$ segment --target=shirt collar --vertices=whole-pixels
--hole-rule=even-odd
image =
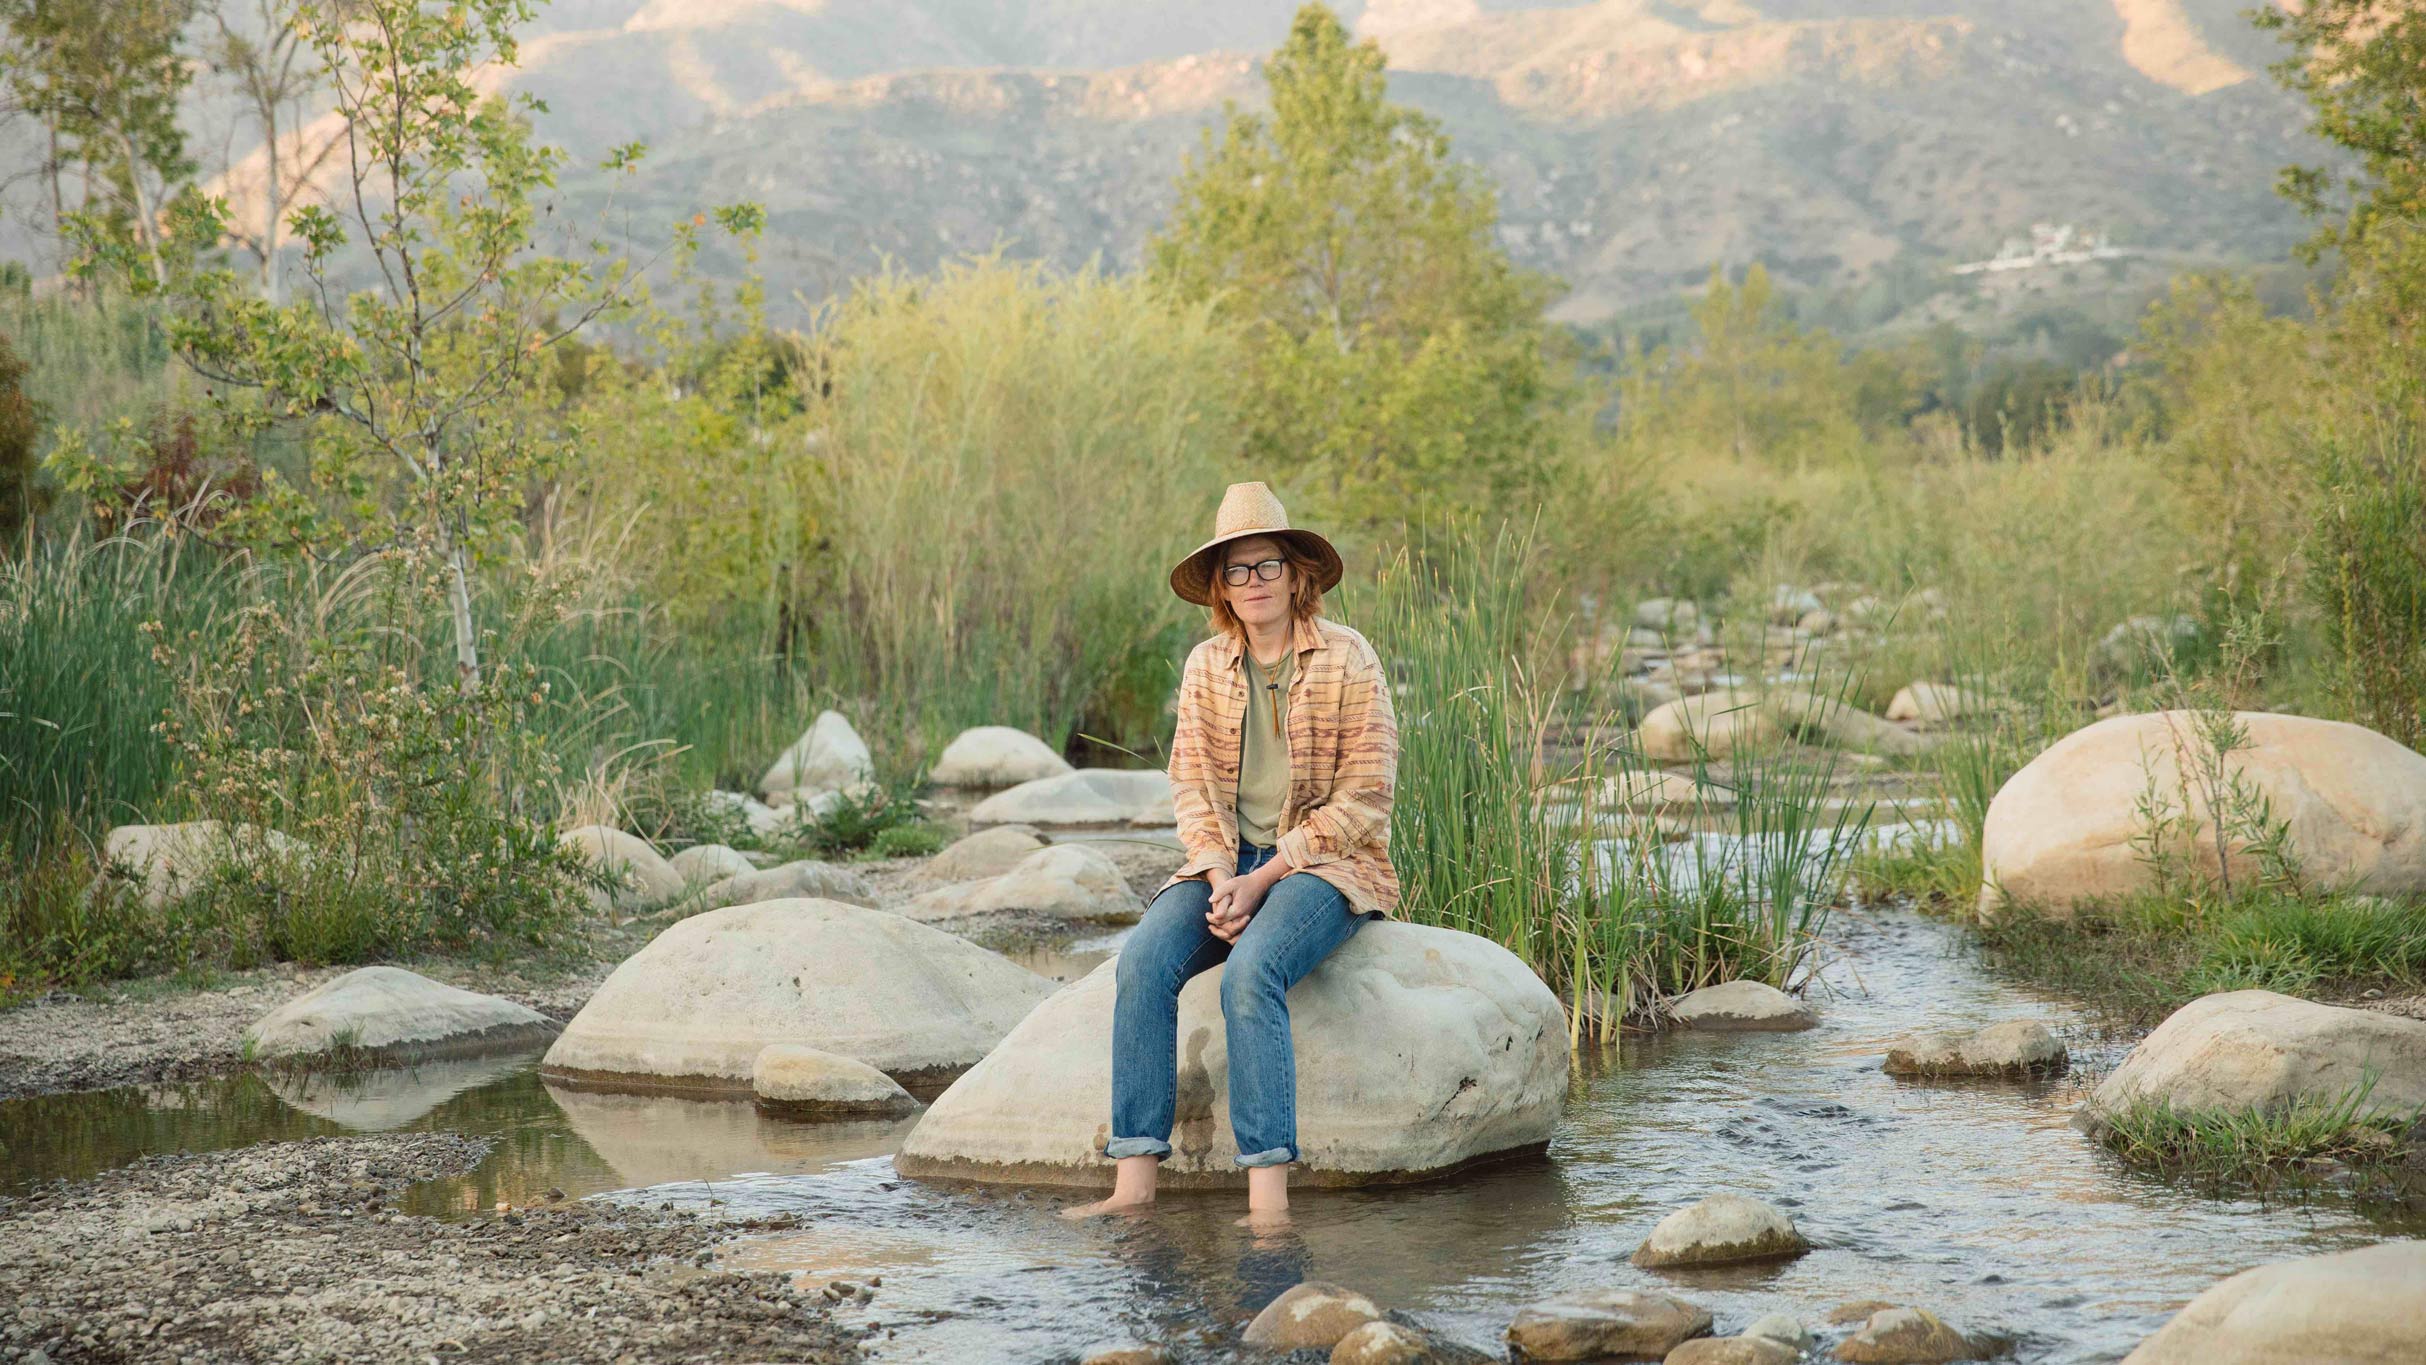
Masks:
[[[1302,660],[1304,655],[1321,647],[1322,641],[1319,629],[1312,618],[1302,618],[1294,620],[1291,650]],[[1237,664],[1246,652],[1244,634],[1224,631],[1216,637],[1217,647],[1226,655],[1228,664]]]

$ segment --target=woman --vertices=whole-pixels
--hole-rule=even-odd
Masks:
[[[1227,1040],[1230,1123],[1248,1180],[1250,1224],[1285,1218],[1287,1165],[1299,1159],[1287,991],[1370,919],[1387,915],[1399,898],[1387,844],[1398,747],[1390,693],[1376,654],[1360,633],[1319,616],[1323,594],[1342,579],[1340,557],[1324,537],[1289,526],[1283,506],[1262,482],[1231,484],[1217,512],[1214,537],[1174,567],[1169,582],[1181,599],[1210,607],[1217,634],[1194,647],[1183,669],[1169,772],[1185,862],[1161,889],[1119,955],[1113,1041],[1113,1115],[1104,1155],[1118,1163],[1111,1197],[1066,1212],[1072,1217],[1143,1208],[1154,1201],[1158,1163],[1170,1154],[1176,1095],[1176,1018],[1179,990],[1194,975],[1227,962],[1220,988]]]

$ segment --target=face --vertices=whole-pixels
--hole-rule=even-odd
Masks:
[[[1239,619],[1250,626],[1268,625],[1287,620],[1295,584],[1295,571],[1282,556],[1281,544],[1271,537],[1255,536],[1226,543],[1215,552],[1214,590],[1225,598]],[[1268,582],[1249,569],[1246,584],[1232,585],[1223,572],[1227,566],[1249,566],[1275,559],[1281,560],[1279,575]]]

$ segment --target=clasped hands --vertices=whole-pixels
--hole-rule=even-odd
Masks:
[[[1277,855],[1247,874],[1223,874],[1218,868],[1207,872],[1213,887],[1207,917],[1209,931],[1224,942],[1234,944],[1252,919],[1272,885],[1293,870]]]

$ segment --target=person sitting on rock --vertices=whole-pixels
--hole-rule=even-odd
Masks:
[[[1295,1070],[1286,993],[1363,925],[1394,910],[1400,891],[1387,848],[1398,744],[1390,690],[1373,647],[1359,632],[1320,616],[1322,596],[1342,579],[1342,560],[1323,536],[1289,526],[1284,507],[1264,483],[1231,484],[1217,511],[1214,536],[1171,570],[1170,586],[1185,601],[1210,607],[1216,634],[1195,646],[1182,671],[1169,773],[1185,862],[1161,888],[1119,954],[1114,1022],[1112,1116],[1104,1156],[1117,1162],[1112,1196],[1065,1212],[1074,1217],[1142,1208],[1154,1201],[1159,1162],[1173,1153],[1178,996],[1190,977],[1227,962],[1220,989],[1227,1039],[1229,1115],[1240,1165],[1248,1172],[1248,1225],[1286,1220],[1288,1164],[1298,1160]]]

